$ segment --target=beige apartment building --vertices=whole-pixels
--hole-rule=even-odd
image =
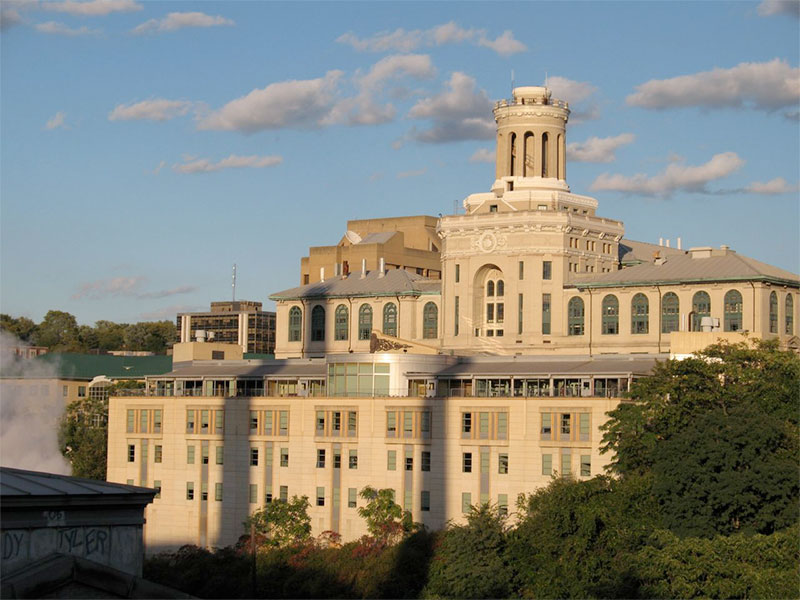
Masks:
[[[301,286],[270,295],[276,303],[275,360],[249,360],[215,345],[177,344],[172,372],[147,378],[147,397],[110,399],[108,480],[158,488],[160,492],[148,510],[145,537],[150,552],[192,543],[215,547],[236,542],[246,516],[265,503],[303,494],[309,497],[314,534],[331,529],[350,541],[367,531],[357,512],[359,490],[367,485],[395,490],[395,500],[431,529],[462,518],[471,505],[491,501],[511,513],[518,494],[532,492],[557,476],[591,477],[602,472],[610,457],[600,454],[603,424],[633,380],[649,375],[656,361],[688,355],[719,339],[776,338],[783,346],[797,349],[799,276],[744,256],[727,247],[672,248],[625,239],[623,222],[598,215],[598,200],[572,193],[566,181],[566,126],[570,107],[541,87],[522,87],[495,106],[498,157],[491,191],[465,198],[464,214],[348,222],[348,231],[337,246],[313,248],[301,263]]]
[[[262,302],[240,300],[211,302],[210,312],[178,313],[176,323],[178,341],[184,343],[195,341],[199,337],[224,343],[231,343],[239,345],[245,353],[262,354],[273,354],[275,346],[275,335],[276,317],[274,312],[262,311]]]

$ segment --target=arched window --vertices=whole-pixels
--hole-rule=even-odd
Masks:
[[[777,295],[774,291],[770,293],[769,302],[769,329],[770,333],[778,333],[778,304]]]
[[[556,163],[554,176],[561,180],[565,179],[561,172],[562,171],[564,158],[562,154],[563,137],[560,133],[557,137],[555,160]]]
[[[510,154],[509,159],[509,167],[510,165],[509,175],[514,176],[518,174],[515,172],[516,166],[516,133],[511,133],[509,140],[509,150]]]
[[[423,339],[436,339],[438,336],[438,308],[436,304],[432,302],[429,302],[425,304],[423,311]]]
[[[302,313],[300,307],[294,306],[289,311],[288,341],[293,342],[301,341],[302,337]]]
[[[385,305],[383,311],[383,328],[382,330],[384,334],[396,337],[397,335],[397,308],[396,304],[390,302]]]
[[[495,292],[495,286],[494,281],[488,281],[486,287],[486,295],[489,296],[494,296]]]
[[[361,340],[369,340],[370,338],[372,327],[372,320],[373,314],[371,306],[367,304],[365,304],[360,307],[359,312],[358,339]]]
[[[312,309],[311,318],[311,341],[325,341],[325,310],[321,305],[317,305]]]
[[[579,297],[573,297],[568,304],[568,336],[578,336],[584,334],[584,301]]]
[[[794,335],[793,318],[793,297],[791,294],[787,294],[785,301],[785,334]]]
[[[348,340],[349,322],[349,311],[345,305],[341,304],[336,308],[335,315],[335,340]]]
[[[543,133],[541,140],[541,146],[542,150],[541,154],[542,162],[542,172],[541,176],[544,178],[549,176],[548,145],[549,137],[547,133]]]
[[[743,327],[742,320],[742,296],[740,292],[736,290],[729,290],[724,297],[724,331],[729,332],[741,331]]]
[[[534,134],[531,132],[526,132],[523,138],[524,142],[525,156],[523,168],[523,176],[528,177],[534,176]]]
[[[504,296],[504,281],[502,280],[498,280],[496,284],[496,295],[500,297]]]
[[[649,333],[649,301],[646,295],[638,292],[633,298],[631,304],[631,334],[645,334]]]
[[[611,335],[619,334],[619,305],[617,297],[613,295],[606,295],[602,302],[602,334]]]
[[[662,302],[661,329],[661,333],[668,333],[679,330],[680,304],[678,296],[674,292],[669,292],[663,295]]]
[[[701,291],[694,294],[692,302],[692,316],[691,331],[702,331],[701,323],[703,317],[710,317],[711,311],[711,302],[709,294],[704,291]]]

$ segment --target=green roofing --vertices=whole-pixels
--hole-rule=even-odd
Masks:
[[[157,355],[151,356],[127,356],[99,355],[72,353],[47,353],[30,360],[30,366],[50,366],[54,368],[59,378],[70,379],[83,379],[90,380],[99,375],[104,375],[112,379],[135,379],[142,378],[147,375],[158,375],[172,371],[172,356]],[[30,369],[26,368],[24,372],[31,372],[34,377],[41,376],[42,369],[38,368]],[[21,362],[18,366],[25,367],[25,363]]]
[[[274,354],[258,353],[244,353],[243,356],[244,359],[272,360],[276,359],[275,358]]]

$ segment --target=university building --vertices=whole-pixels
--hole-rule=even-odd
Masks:
[[[261,301],[211,301],[210,312],[179,313],[176,321],[178,341],[184,343],[194,341],[200,336],[214,341],[240,345],[244,353],[261,354],[273,354],[275,346],[275,335],[276,317],[274,312],[263,311]]]
[[[333,529],[349,541],[367,532],[357,513],[363,486],[394,489],[396,501],[431,529],[461,518],[471,505],[489,501],[511,512],[518,494],[532,492],[558,474],[586,478],[602,473],[610,457],[601,454],[602,424],[634,379],[648,375],[656,361],[692,353],[719,339],[772,338],[796,350],[800,277],[744,256],[726,247],[672,248],[625,239],[623,222],[598,215],[596,199],[571,193],[566,180],[566,125],[570,108],[541,87],[515,88],[512,99],[496,103],[497,165],[492,190],[465,198],[465,214],[348,222],[348,230],[337,246],[313,248],[301,262],[301,286],[270,295],[276,303],[275,361],[244,359],[241,346],[185,340],[176,346],[172,372],[148,378],[145,398],[111,398],[108,480],[157,488],[160,492],[147,511],[146,541],[151,552],[188,543],[219,547],[237,541],[247,515],[266,503],[306,494],[315,533]]]

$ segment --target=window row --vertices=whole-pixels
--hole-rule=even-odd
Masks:
[[[479,473],[485,474],[490,472],[490,468],[491,456],[489,447],[480,448],[479,457]],[[499,453],[497,463],[497,474],[508,474],[509,470],[509,457],[508,453]],[[473,473],[473,452],[462,452],[462,473]]]
[[[356,411],[343,411],[317,410],[315,418],[315,433],[317,436],[348,437],[353,437],[357,436],[357,428],[358,420]]]
[[[477,508],[472,502],[472,492],[462,492],[462,514],[469,514],[473,509]],[[508,498],[507,494],[498,494],[497,499],[497,510],[500,515],[508,515]],[[490,498],[488,493],[481,493],[480,498],[479,505],[484,505],[490,503]]]
[[[502,411],[466,411],[461,413],[461,439],[477,439],[504,440],[508,439],[508,412]]]
[[[422,339],[434,339],[438,337],[438,306],[433,302],[427,302],[423,308]],[[341,304],[334,309],[334,340],[339,341],[349,340],[350,332],[350,318],[348,306]],[[311,311],[311,320],[310,333],[312,342],[325,341],[325,335],[326,309],[321,305],[315,305]],[[384,305],[382,313],[382,332],[386,335],[396,337],[398,333],[398,311],[397,304],[392,301]],[[358,340],[369,340],[373,329],[373,307],[368,304],[363,304],[358,311],[358,329],[357,334]],[[298,342],[302,340],[303,321],[301,308],[296,305],[289,309],[288,322],[288,342]]]
[[[249,462],[250,466],[259,466],[261,456],[259,448],[255,447],[251,447],[250,450]],[[272,446],[268,446],[264,449],[263,462],[266,467],[273,467],[273,461],[274,451]],[[279,448],[280,467],[289,467],[289,453],[288,448]]]
[[[393,438],[420,439],[429,439],[431,436],[431,427],[432,415],[431,411],[409,410],[391,410],[386,412],[386,438]]]
[[[347,456],[348,460],[348,468],[355,471],[358,467],[358,454],[356,449],[350,449]],[[331,452],[332,456],[332,467],[335,469],[342,469],[342,454],[341,450],[335,449]],[[326,449],[317,449],[316,464],[316,468],[326,469]]]
[[[161,433],[162,429],[162,409],[127,409],[126,414],[126,433]]]
[[[186,409],[186,433],[191,434],[213,434],[220,435],[224,434],[224,409]]]
[[[402,468],[406,471],[413,471],[414,465],[414,455],[413,450],[404,450]],[[420,470],[424,472],[429,472],[431,469],[431,455],[430,451],[422,451],[420,455]],[[387,471],[397,471],[397,450],[387,450]]]
[[[562,448],[560,453],[543,453],[541,459],[541,475],[548,476],[559,475],[563,477],[571,476],[573,474],[571,449],[567,448]],[[591,477],[591,454],[579,454],[579,468],[578,473],[580,477]],[[554,457],[557,462],[554,464]]]
[[[162,445],[153,445],[153,463],[162,463],[163,457],[163,449]],[[132,463],[136,461],[136,444],[128,444],[127,449],[127,462]],[[148,460],[148,445],[144,443],[141,446],[141,452],[140,461],[146,463]]]
[[[266,410],[249,411],[249,435],[282,436],[287,436],[289,424],[289,410],[268,409]]]
[[[589,441],[591,432],[591,414],[587,412],[573,413],[562,413],[542,412],[541,419],[540,440],[546,440],[569,441]]]

